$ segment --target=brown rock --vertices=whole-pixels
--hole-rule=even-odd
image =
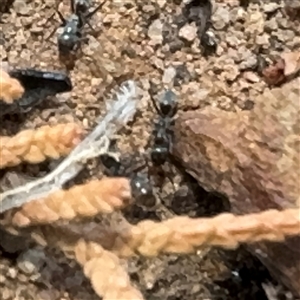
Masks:
[[[300,84],[299,78],[279,88],[268,90],[256,100],[256,104],[252,112],[229,113],[211,107],[203,110],[186,112],[179,116],[177,123],[174,152],[186,168],[199,182],[206,190],[216,190],[226,194],[230,200],[233,212],[243,214],[261,211],[273,208],[278,209],[296,207],[300,206],[299,180],[300,176],[300,110],[299,106]],[[300,238],[293,238],[281,244],[269,243],[260,243],[250,248],[262,261],[277,279],[289,287],[296,295],[300,297]]]

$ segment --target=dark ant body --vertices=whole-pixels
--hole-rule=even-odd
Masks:
[[[60,17],[62,21],[63,31],[57,38],[59,54],[66,55],[70,52],[75,51],[78,49],[80,41],[82,40],[82,35],[81,31],[83,26],[83,22],[81,18],[73,13],[68,19],[64,19],[60,12],[58,12]]]
[[[72,9],[73,12],[78,15],[81,14],[83,15],[88,13],[88,11],[91,6],[90,1],[88,0],[73,0],[75,1],[71,1]]]
[[[104,2],[98,5],[95,9],[90,12],[88,12],[90,5],[89,0],[71,0],[71,14],[66,20],[63,16],[57,9],[57,12],[62,22],[63,32],[57,37],[59,53],[63,55],[66,55],[72,52],[77,50],[79,46],[81,41],[86,40],[82,36],[82,29],[87,23],[91,29],[92,28],[88,20],[103,6]]]
[[[133,196],[136,200],[139,205],[145,206],[148,208],[154,207],[156,204],[156,199],[153,193],[153,189],[151,184],[147,175],[140,173],[137,169],[133,169],[127,168],[125,164],[116,159],[115,157],[108,154],[104,154],[99,157],[102,164],[105,168],[104,173],[107,176],[126,177],[130,178],[132,193]]]
[[[211,25],[212,5],[211,0],[192,0],[185,5],[183,10],[183,14],[189,23],[195,22],[198,27],[197,34],[199,38],[201,46],[202,46],[204,55],[210,55],[216,52],[217,48],[217,40],[214,34],[210,29]]]
[[[208,30],[200,37],[200,41],[203,48],[203,54],[206,55],[210,55],[216,52],[218,44],[217,46],[217,43],[216,38],[213,32],[209,30]]]
[[[151,151],[151,159],[154,165],[158,166],[164,164],[168,160],[173,141],[173,134],[174,118],[177,112],[177,105],[176,96],[171,90],[167,90],[159,100],[159,106],[153,101],[154,106],[159,115],[158,120],[154,123],[153,137],[154,135],[153,147]]]

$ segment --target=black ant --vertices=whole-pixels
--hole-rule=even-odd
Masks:
[[[123,163],[113,155],[108,153],[102,155],[99,157],[102,164],[105,168],[104,173],[106,176],[127,177],[130,179],[133,197],[136,199],[138,205],[146,206],[148,208],[154,207],[157,201],[153,193],[153,189],[148,177],[148,176],[138,171],[138,168],[135,168],[134,170],[127,168],[125,164]]]
[[[87,23],[92,30],[93,29],[88,20],[103,6],[105,2],[98,5],[95,9],[90,12],[88,12],[90,5],[89,0],[71,0],[71,14],[66,20],[60,11],[56,9],[57,14],[58,14],[61,21],[62,22],[61,27],[63,27],[63,32],[57,37],[58,47],[59,53],[64,56],[69,54],[69,53],[77,50],[80,44],[80,42],[86,40],[86,39],[82,37],[82,29]]]
[[[200,37],[200,42],[203,48],[203,54],[205,55],[209,55],[215,53],[217,49],[217,43],[215,35],[212,31],[208,30]]]
[[[88,11],[91,6],[91,4],[89,0],[75,0],[71,1],[71,8],[73,12],[78,15],[80,14],[84,15],[88,13]]]
[[[209,55],[215,53],[217,49],[217,40],[214,34],[210,29],[211,25],[212,5],[211,0],[192,0],[184,6],[183,13],[189,23],[195,22],[198,27],[197,34],[199,38],[201,46],[202,46],[204,55]]]
[[[174,118],[177,112],[177,101],[175,93],[170,90],[166,90],[159,100],[159,107],[155,102],[151,96],[154,106],[159,115],[159,119],[155,121],[153,133],[154,139],[153,143],[153,147],[151,151],[151,159],[154,165],[159,166],[164,164],[168,160],[173,142],[173,127],[175,122]]]

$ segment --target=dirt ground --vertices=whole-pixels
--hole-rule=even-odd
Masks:
[[[283,13],[284,0],[245,1],[231,0],[215,0],[212,21],[218,45],[215,54],[205,56],[200,45],[195,23],[189,24],[182,14],[182,1],[152,0],[107,0],[103,7],[90,21],[95,33],[87,25],[84,31],[89,41],[84,43],[72,69],[68,71],[74,86],[72,92],[48,99],[24,116],[5,117],[1,122],[0,134],[11,135],[25,128],[35,128],[45,124],[56,124],[74,120],[89,130],[95,125],[95,118],[105,113],[105,101],[115,86],[127,79],[134,79],[142,92],[138,111],[134,122],[125,128],[117,139],[118,146],[124,155],[137,157],[137,163],[145,163],[149,156],[149,141],[156,113],[150,100],[150,78],[153,84],[151,91],[155,94],[162,92],[164,88],[172,88],[178,96],[179,110],[191,110],[209,105],[232,111],[251,109],[255,102],[255,97],[263,91],[266,85],[257,75],[260,60],[258,54],[269,62],[282,52],[295,50],[300,46],[299,26]],[[147,299],[221,299],[294,299],[289,292],[275,282],[261,264],[243,249],[229,252],[218,249],[200,252],[191,256],[163,256],[153,259],[140,258],[129,261],[128,269],[133,281],[137,284]],[[50,245],[44,249],[25,238],[16,238],[2,230],[0,241],[0,280],[1,300],[29,300],[33,299],[56,300],[98,299],[78,265],[72,260],[68,260],[60,250]],[[11,66],[24,67],[34,67],[51,70],[67,70],[65,63],[59,60],[55,33],[51,37],[51,32],[60,26],[58,16],[51,17],[55,10],[55,1],[37,1],[15,0],[12,11],[1,15],[0,50],[0,61],[8,61]],[[150,178],[160,203],[154,211],[138,204],[124,211],[126,218],[133,223],[149,218],[161,220],[174,215],[205,216],[214,215],[229,209],[228,201],[219,195],[207,193],[189,177],[176,169],[171,163],[164,166],[165,182],[161,188],[158,184],[158,175],[145,167],[143,172],[151,171]],[[43,176],[54,167],[50,163],[37,166],[21,166],[8,171],[16,171],[30,178]],[[76,178],[76,183],[102,175],[96,163],[92,162],[81,177]],[[70,14],[67,0],[61,10],[64,15]],[[169,177],[173,178],[174,184],[170,183]]]

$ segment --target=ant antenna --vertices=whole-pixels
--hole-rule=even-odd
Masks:
[[[96,32],[94,28],[92,26],[88,20],[89,19],[98,11],[99,11],[106,2],[105,1],[101,3],[95,8],[95,9],[90,12],[85,16],[84,15],[85,22],[94,33]]]
[[[56,8],[56,12],[58,15],[62,23],[62,26],[65,26],[67,22],[63,15],[62,14],[58,9],[59,8]]]
[[[97,11],[99,11],[106,2],[105,0],[104,2],[100,3],[97,7],[86,15],[87,18],[91,18]]]
[[[150,87],[149,92],[150,98],[154,107],[157,112],[157,113],[161,115],[161,112],[156,103],[154,99],[153,93],[151,92],[152,88],[153,86],[154,88],[154,84],[151,80],[150,82]]]

